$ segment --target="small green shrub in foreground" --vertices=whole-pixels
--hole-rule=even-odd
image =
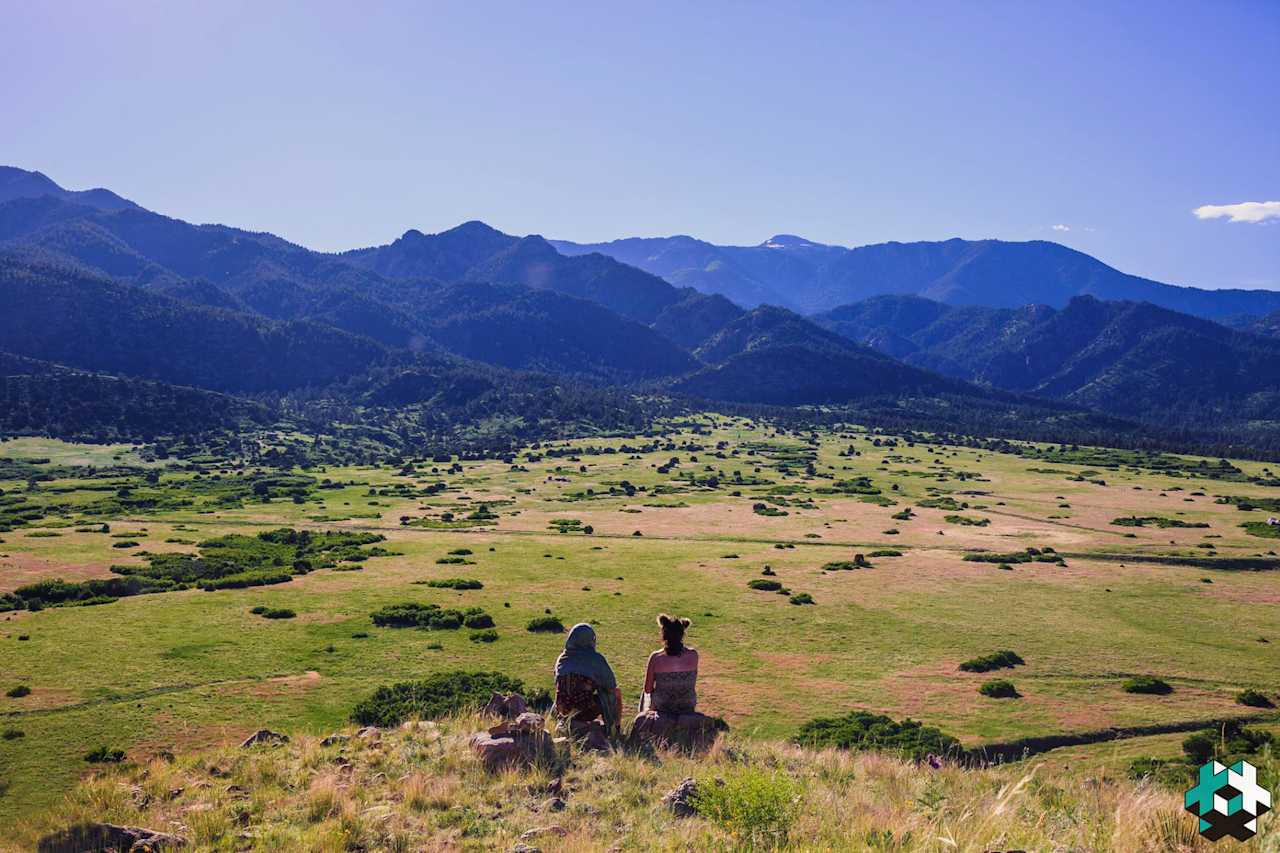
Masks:
[[[1123,685],[1123,690],[1129,693],[1159,695],[1166,695],[1172,692],[1173,688],[1166,682],[1159,678],[1152,676],[1136,676],[1126,680]]]
[[[730,771],[722,780],[700,780],[691,799],[694,807],[701,817],[718,825],[732,837],[736,849],[755,850],[773,850],[785,847],[793,824],[799,812],[802,790],[798,783],[781,771],[766,772],[755,768],[747,767]]]
[[[474,631],[470,634],[469,639],[473,642],[477,642],[492,643],[499,639],[498,632],[492,628],[482,630]]]
[[[453,670],[434,674],[423,680],[397,683],[379,688],[372,695],[355,706],[351,715],[352,721],[360,725],[385,727],[397,725],[407,719],[435,719],[449,714],[480,707],[488,700],[493,692],[524,692],[523,682],[497,672]]]
[[[805,592],[801,592],[791,596],[789,600],[792,605],[812,605],[817,604],[810,594]]]
[[[32,693],[29,687],[25,685],[19,685],[12,688],[6,692],[6,696],[12,698],[22,698]]]
[[[1004,679],[998,679],[986,682],[979,687],[980,694],[992,698],[1020,698],[1020,695],[1012,682]]]

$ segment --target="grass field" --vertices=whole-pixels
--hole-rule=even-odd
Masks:
[[[0,594],[41,580],[110,578],[112,565],[144,566],[142,553],[194,553],[208,538],[276,529],[372,531],[392,555],[312,571],[281,584],[209,592],[197,588],[127,597],[95,606],[57,606],[0,613],[0,693],[24,684],[30,695],[0,698],[0,726],[25,735],[0,741],[0,827],[31,816],[57,802],[90,767],[82,757],[100,744],[124,750],[130,760],[233,742],[261,727],[322,734],[346,722],[353,704],[378,686],[452,668],[495,669],[547,688],[562,636],[526,632],[528,620],[550,612],[566,623],[591,621],[634,709],[660,609],[693,619],[689,641],[701,651],[700,704],[746,738],[785,739],[805,720],[858,708],[923,720],[972,745],[1120,727],[1185,723],[1258,712],[1234,701],[1241,689],[1280,690],[1280,541],[1264,536],[1268,509],[1243,510],[1225,498],[1245,498],[1263,507],[1280,498],[1280,484],[1267,464],[1042,448],[1017,453],[905,441],[858,430],[799,435],[721,416],[662,435],[575,440],[528,448],[513,459],[311,470],[318,483],[294,498],[226,500],[224,490],[253,471],[228,461],[201,467],[144,464],[134,448],[74,446],[26,439],[0,444],[11,478],[0,480],[5,497],[54,510],[0,534]],[[496,620],[498,642],[471,642],[469,631],[374,628],[369,615],[382,606],[406,601],[485,609]],[[1045,752],[1043,762],[1062,771],[1118,767],[1118,756],[1174,756],[1180,738],[1160,736]],[[1026,664],[992,673],[959,672],[960,662],[1003,649],[1016,650]],[[747,588],[768,567],[790,594],[809,593],[815,605],[792,605],[789,596]],[[1148,673],[1173,686],[1167,696],[1126,693],[1124,679]],[[1021,699],[987,699],[977,687],[994,676],[1013,680]],[[454,577],[480,580],[483,589],[456,591],[415,582]],[[249,611],[257,605],[295,610],[293,619],[266,619]],[[103,499],[155,495],[116,514]],[[870,567],[823,571],[862,554]],[[1061,562],[1014,560],[1029,547]],[[30,484],[33,467],[55,475]]]

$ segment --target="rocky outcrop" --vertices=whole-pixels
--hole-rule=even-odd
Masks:
[[[84,823],[44,836],[38,841],[37,853],[84,853],[88,851],[119,851],[123,853],[141,853],[182,848],[188,844],[185,838],[144,828],[121,826],[104,823]]]
[[[472,735],[470,746],[488,769],[494,771],[508,767],[526,767],[534,765],[550,766],[556,759],[555,745],[551,736],[545,729],[544,719],[541,715],[531,712],[521,713],[514,721],[505,721],[483,732]]]
[[[627,743],[628,749],[640,749],[659,746],[682,749],[694,753],[704,752],[714,744],[720,732],[727,731],[728,727],[723,720],[694,712],[680,715],[664,714],[654,711],[645,711],[635,717]]]

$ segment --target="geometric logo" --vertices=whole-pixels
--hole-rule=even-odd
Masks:
[[[1213,842],[1228,834],[1240,841],[1246,841],[1257,833],[1257,817],[1271,809],[1271,794],[1256,783],[1256,767],[1247,762],[1239,761],[1227,768],[1217,761],[1211,761],[1199,767],[1199,779],[1196,785],[1186,791],[1184,801],[1185,809],[1199,818],[1198,828],[1200,833]]]

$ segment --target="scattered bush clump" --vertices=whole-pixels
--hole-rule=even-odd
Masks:
[[[491,628],[483,630],[473,631],[469,637],[470,641],[477,642],[491,643],[496,641],[499,637],[498,632]]]
[[[483,588],[483,583],[478,580],[453,577],[455,578],[450,578],[431,580],[425,582],[425,586],[436,588],[448,588],[458,590],[477,590]]]
[[[6,692],[6,696],[10,698],[21,698],[30,695],[31,689],[25,685],[17,685]]]
[[[1274,703],[1263,693],[1254,689],[1246,689],[1239,693],[1236,698],[1237,703],[1250,707],[1266,708],[1270,708],[1274,707]]]
[[[782,589],[782,584],[775,580],[770,580],[762,578],[758,578],[748,581],[747,586],[754,590],[776,592]]]
[[[832,746],[857,751],[883,751],[894,752],[913,760],[921,760],[930,754],[945,755],[960,752],[960,744],[957,739],[938,730],[909,719],[897,722],[886,716],[858,710],[839,717],[814,719],[802,725],[794,740],[798,745],[816,748]]]
[[[965,526],[973,526],[984,527],[990,525],[990,520],[986,518],[978,518],[962,515],[954,514],[945,516],[944,519],[948,523]]]
[[[526,629],[530,632],[563,633],[565,629],[560,619],[554,616],[538,616],[528,622]]]
[[[980,673],[1002,668],[1011,668],[1026,663],[1017,653],[1010,650],[1002,650],[991,654],[974,658],[963,662],[959,667],[960,671]]]
[[[880,549],[869,552],[867,556],[875,558],[884,557],[900,557],[904,555],[902,551],[891,549]]]
[[[1136,676],[1126,680],[1123,685],[1123,690],[1130,693],[1160,695],[1166,695],[1172,692],[1173,688],[1162,679],[1152,676]]]
[[[13,728],[6,728],[0,735],[3,740],[14,740],[25,737],[25,732],[19,729]]]
[[[979,688],[979,693],[990,698],[1019,698],[1020,696],[1013,683],[1004,679],[996,679],[982,684]]]
[[[263,606],[259,606],[252,609],[251,612],[264,618],[271,619],[291,619],[296,617],[296,613],[292,609],[286,608],[271,608]]]
[[[119,763],[124,760],[125,754],[124,750],[108,747],[104,745],[96,748],[85,755],[84,760],[90,763]]]
[[[493,693],[525,692],[522,681],[497,672],[469,671],[456,670],[437,673],[419,681],[403,682],[379,688],[372,695],[355,706],[351,715],[352,721],[360,725],[385,727],[397,725],[408,719],[433,719],[457,712],[481,707]]]
[[[1171,528],[1209,528],[1210,524],[1201,522],[1188,522],[1178,519],[1154,516],[1141,517],[1131,516],[1116,518],[1111,521],[1111,525],[1126,527],[1140,527],[1153,526],[1164,529]]]
[[[817,604],[809,593],[802,592],[791,596],[789,600],[792,605],[812,605]]]
[[[492,621],[481,608],[475,607],[465,610],[445,609],[434,603],[424,604],[413,602],[406,602],[386,606],[370,615],[375,626],[400,628],[405,627],[413,627],[431,630],[451,630],[460,628],[470,619],[474,622],[484,616],[492,626]],[[470,627],[488,627],[477,624]]]

